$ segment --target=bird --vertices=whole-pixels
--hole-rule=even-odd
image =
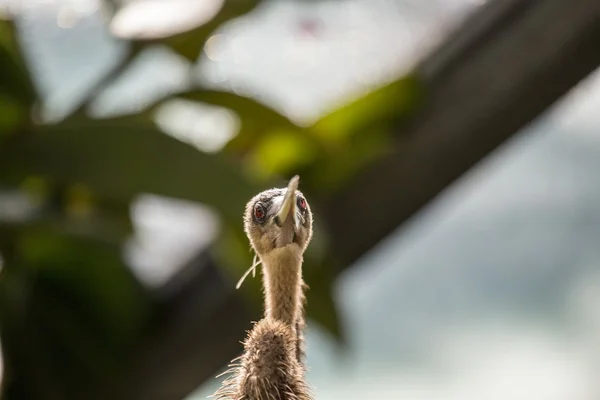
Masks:
[[[241,356],[233,360],[225,374],[229,375],[212,397],[218,400],[313,400],[312,392],[306,381],[303,344],[305,290],[306,286],[302,277],[303,254],[311,240],[313,220],[311,210],[304,196],[298,189],[299,178],[296,174],[289,182],[287,188],[275,188],[264,191],[255,196],[247,203],[244,214],[244,230],[258,259],[240,280],[238,287],[250,271],[254,271],[258,264],[262,264],[265,316],[252,327],[244,342],[244,350]]]

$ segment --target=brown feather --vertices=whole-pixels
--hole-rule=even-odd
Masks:
[[[257,195],[248,203],[244,217],[244,227],[252,246],[262,263],[265,298],[265,317],[253,326],[244,343],[244,353],[230,365],[230,369],[226,372],[228,376],[214,396],[218,400],[312,400],[313,398],[305,379],[304,350],[303,331],[305,327],[304,308],[305,299],[304,290],[306,286],[302,278],[302,256],[312,237],[312,215],[307,203],[299,218],[303,222],[294,232],[292,242],[289,230],[285,231],[286,225],[273,223],[276,205],[286,193],[286,189],[271,189]],[[265,207],[267,216],[273,220],[255,220],[253,213],[257,202]],[[303,196],[300,192],[296,191],[297,196]],[[285,221],[289,226],[290,220]]]

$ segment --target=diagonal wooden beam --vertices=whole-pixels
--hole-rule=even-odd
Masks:
[[[600,2],[596,0],[495,0],[468,20],[460,30],[422,63],[418,71],[427,88],[426,103],[409,124],[397,130],[397,146],[392,154],[376,162],[360,174],[348,185],[333,196],[324,216],[331,230],[334,248],[345,264],[350,264],[418,211],[470,168],[543,112],[600,64]]]

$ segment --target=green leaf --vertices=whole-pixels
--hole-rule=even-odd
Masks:
[[[310,162],[298,166],[295,172],[302,175],[307,186],[318,193],[323,197],[334,192],[342,186],[365,166],[384,155],[394,148],[393,142],[398,139],[394,134],[400,124],[411,116],[420,103],[423,93],[420,83],[416,77],[409,75],[374,91],[330,113],[305,130],[307,136],[311,137],[319,146]]]
[[[414,76],[410,75],[371,92],[364,96],[340,108],[317,121],[311,128],[317,136],[330,143],[342,143],[350,136],[362,132],[368,132],[370,126],[380,126],[382,122],[392,123],[405,116],[414,110],[420,99],[422,92],[420,81]]]
[[[271,108],[256,100],[229,92],[206,89],[201,89],[174,95],[173,97],[188,100],[201,102],[226,108],[236,113],[240,119],[242,125],[239,134],[229,142],[226,149],[236,152],[244,152],[255,145],[257,140],[269,134],[274,130],[297,131],[301,129],[287,118]]]
[[[78,235],[68,234],[42,223],[16,227],[0,226],[0,233],[10,232],[15,246],[6,258],[0,279],[0,312],[3,352],[10,384],[4,390],[26,392],[25,398],[72,398],[75,394],[87,399],[91,393],[102,393],[106,382],[114,381],[135,349],[148,324],[150,296],[139,284],[121,260],[120,246]]]
[[[393,138],[389,127],[382,123],[378,126],[373,124],[369,129],[348,137],[343,145],[332,146],[328,153],[322,153],[318,160],[308,166],[302,173],[310,179],[311,188],[318,191],[322,195],[331,194],[340,188],[366,165],[388,153],[393,147]]]
[[[231,109],[236,112],[243,121],[254,121],[259,122],[266,126],[297,127],[290,120],[271,108],[256,100],[229,92],[207,89],[202,89],[176,94],[172,97],[202,102]]]
[[[24,56],[22,52],[17,38],[16,29],[13,21],[5,20],[0,20],[0,87],[2,92],[8,93],[19,100],[25,105],[30,106],[34,104],[37,99],[36,91],[27,68]]]
[[[226,151],[230,154],[240,157],[246,163],[248,172],[252,173],[254,177],[264,182],[285,175],[289,175],[306,168],[314,161],[328,154],[324,147],[310,131],[296,125],[286,117],[259,101],[232,93],[205,89],[175,95],[175,98],[205,103],[226,108],[234,112],[239,116],[241,123],[240,132],[226,145]]]
[[[265,135],[257,144],[252,156],[253,166],[257,168],[259,173],[268,177],[280,174],[289,174],[301,167],[308,165],[316,158],[318,150],[311,139],[306,135],[301,132],[295,131],[272,131],[269,135]]]
[[[12,97],[5,93],[0,92],[0,137],[4,134],[11,132],[26,121],[28,116],[25,108],[19,101],[19,100]]]
[[[92,239],[79,235],[65,234],[43,226],[36,226],[23,230],[20,234],[17,251],[20,256],[20,262],[32,269],[32,273],[48,287],[52,287],[53,291],[64,295],[71,311],[80,313],[79,319],[86,321],[92,329],[118,350],[132,344],[132,339],[136,337],[142,327],[146,312],[147,295],[121,260],[121,248],[117,245]]]
[[[246,200],[257,192],[234,166],[221,156],[205,154],[163,133],[152,123],[141,117],[133,116],[106,120],[70,120],[60,124],[40,127],[30,134],[17,136],[0,148],[0,183],[14,185],[33,175],[58,183],[79,183],[85,185],[104,201],[122,203],[141,193],[151,193],[194,200],[214,206],[226,218],[237,222]]]
[[[134,40],[134,43],[161,43],[166,45],[179,54],[185,57],[191,61],[196,61],[203,48],[206,41],[215,30],[228,21],[245,14],[256,7],[260,0],[225,0],[221,9],[212,20],[196,28],[159,40]]]
[[[0,19],[0,134],[10,132],[19,125],[24,123],[28,118],[32,108],[38,97],[17,39],[15,26],[12,21]]]

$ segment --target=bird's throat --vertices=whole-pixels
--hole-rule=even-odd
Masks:
[[[281,321],[293,327],[300,317],[302,319],[302,294],[303,286],[301,264],[302,266],[302,253],[300,248],[295,244],[291,244],[283,247],[274,249],[262,259],[264,275],[265,297],[265,317]]]

